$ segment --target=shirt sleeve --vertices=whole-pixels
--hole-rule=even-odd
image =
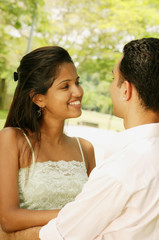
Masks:
[[[130,195],[123,185],[115,179],[99,169],[94,169],[92,172],[88,181],[84,186],[82,192],[76,197],[75,201],[67,204],[60,212],[57,218],[53,220],[51,220],[48,224],[41,228],[39,236],[41,240],[71,240],[75,239],[77,240],[81,240],[95,239],[107,226],[109,224],[120,215]]]

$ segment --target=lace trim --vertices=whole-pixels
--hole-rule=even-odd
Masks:
[[[84,162],[77,161],[73,160],[69,161],[60,160],[55,162],[51,161],[43,162],[37,162],[33,168],[32,166],[25,168],[21,168],[19,171],[19,187],[20,207],[24,208],[33,209],[59,209],[65,206],[69,202],[73,201],[80,192],[83,186],[88,179],[86,167]],[[27,169],[29,169],[29,174],[27,180],[25,177]]]

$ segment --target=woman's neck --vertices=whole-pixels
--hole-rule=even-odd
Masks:
[[[64,121],[48,121],[50,122],[46,121],[48,122],[43,122],[41,125],[41,139],[49,141],[56,143],[58,143],[59,144],[62,140],[64,135],[63,133],[64,125]]]

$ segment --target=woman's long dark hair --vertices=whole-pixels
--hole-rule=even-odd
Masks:
[[[7,118],[6,122],[4,127],[17,127],[22,129],[22,130],[27,133],[29,129],[31,132],[35,132],[38,136],[40,133],[40,123],[42,116],[38,117],[37,110],[40,108],[35,104],[33,103],[32,98],[37,94],[41,94],[45,95],[50,87],[51,87],[56,77],[58,69],[61,64],[65,62],[73,63],[72,59],[66,50],[58,46],[45,46],[47,47],[42,47],[34,50],[23,57],[17,70],[17,76],[18,82],[13,98]],[[33,94],[31,98],[31,93]]]

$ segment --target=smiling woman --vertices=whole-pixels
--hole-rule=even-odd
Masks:
[[[58,46],[47,46],[35,50],[31,52],[23,57],[17,70],[14,74],[14,80],[18,82],[13,99],[4,128],[0,132],[0,150],[1,154],[0,163],[0,223],[3,230],[7,232],[12,232],[32,228],[23,232],[28,235],[28,239],[35,239],[35,233],[38,232],[36,227],[45,225],[51,219],[56,217],[61,208],[65,206],[68,202],[73,201],[88,179],[89,174],[95,166],[94,151],[92,144],[88,141],[82,138],[69,137],[63,132],[65,119],[74,118],[81,116],[81,103],[83,95],[83,90],[80,84],[78,73],[70,56],[66,50]],[[16,239],[18,239],[18,232],[16,232]],[[22,235],[22,231],[20,231],[20,236]]]
[[[45,114],[52,113],[60,118],[61,120],[70,118],[75,117],[79,117],[81,114],[81,102],[83,95],[83,90],[79,82],[79,77],[77,73],[76,69],[73,63],[68,63],[64,62],[66,63],[61,64],[60,68],[58,71],[59,73],[53,84],[49,89],[46,94],[47,95],[37,95],[36,104],[38,104],[38,101],[40,97],[40,101],[44,101],[43,106],[44,104],[46,112],[43,117],[49,117]],[[59,106],[61,107],[56,107]]]

